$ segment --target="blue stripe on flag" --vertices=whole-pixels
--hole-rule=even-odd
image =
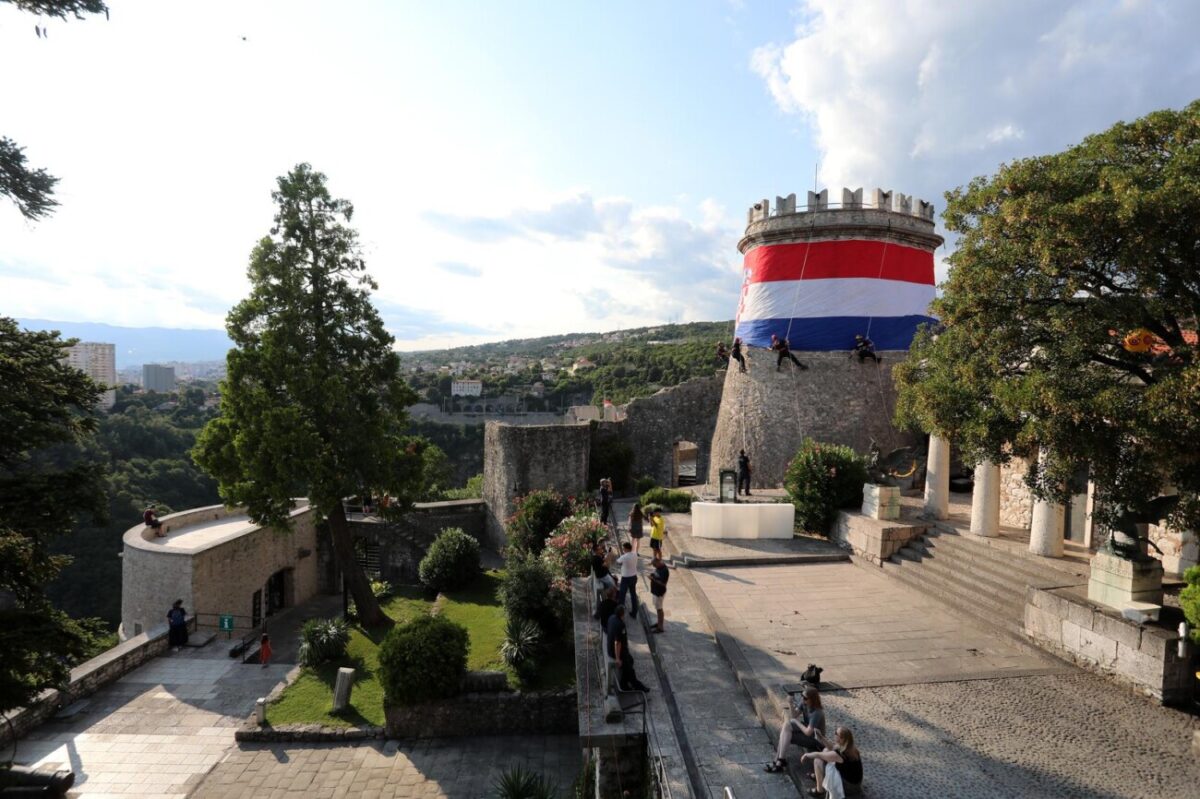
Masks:
[[[908,350],[919,324],[937,322],[933,317],[918,315],[894,317],[876,317],[842,316],[799,318],[791,320],[784,318],[745,320],[738,323],[735,333],[746,345],[768,348],[772,334],[789,338],[791,349],[797,351],[844,351],[853,349],[855,334],[869,335],[878,350]]]

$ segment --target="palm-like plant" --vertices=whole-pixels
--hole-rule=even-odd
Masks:
[[[543,776],[521,766],[516,766],[505,771],[493,782],[494,799],[556,799],[557,795],[556,786]]]

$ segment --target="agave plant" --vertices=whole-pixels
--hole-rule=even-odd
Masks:
[[[505,771],[493,782],[494,799],[556,799],[557,794],[556,786],[543,776],[521,766],[516,766]]]
[[[537,625],[530,620],[511,619],[507,621],[505,638],[500,649],[501,655],[507,665],[514,668],[533,657],[541,641],[541,632]]]
[[[301,634],[300,660],[303,665],[314,666],[324,662],[341,658],[346,652],[350,635],[348,625],[341,619],[333,618],[331,619],[311,619],[304,624]]]

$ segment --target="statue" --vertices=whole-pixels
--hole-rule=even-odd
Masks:
[[[1139,512],[1127,506],[1119,506],[1114,520],[1109,526],[1109,538],[1104,547],[1109,553],[1127,560],[1135,561],[1148,559],[1147,545],[1152,547],[1162,555],[1161,550],[1147,537],[1143,537],[1139,530],[1140,525],[1158,524],[1170,514],[1181,499],[1176,495],[1157,497],[1146,504],[1144,510]]]
[[[918,448],[909,446],[895,449],[884,456],[878,444],[872,439],[867,462],[867,469],[870,482],[877,485],[890,486],[898,486],[898,480],[913,476],[918,466],[919,456]]]

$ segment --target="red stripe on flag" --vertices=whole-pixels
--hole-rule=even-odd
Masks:
[[[934,271],[933,254],[923,250],[893,243],[859,240],[836,240],[759,246],[747,253],[744,261],[749,283],[788,280],[807,279],[850,278],[876,278],[934,285]]]

